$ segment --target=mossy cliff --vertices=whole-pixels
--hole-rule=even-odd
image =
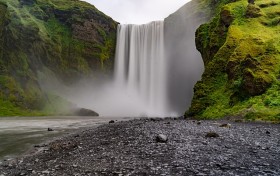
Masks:
[[[115,44],[116,27],[117,23],[90,4],[76,0],[0,0],[0,116],[15,115],[28,115],[38,111],[40,114],[49,101],[47,94],[41,90],[39,83],[40,75],[49,76],[45,73],[54,73],[57,78],[66,84],[70,84],[83,77],[89,77],[96,72],[109,73],[113,66],[113,59]]]
[[[194,92],[194,96],[191,107],[186,115],[208,119],[221,118],[228,116],[240,118],[268,120],[280,120],[280,0],[257,0],[253,3],[249,4],[247,0],[225,0],[221,1],[215,1],[216,4],[212,10],[215,14],[211,21],[200,26],[196,32],[196,45],[203,58],[205,70],[201,80],[195,85]]]

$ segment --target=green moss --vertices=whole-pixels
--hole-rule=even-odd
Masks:
[[[18,115],[20,111],[24,114],[32,114],[32,112],[43,111],[43,114],[53,114],[50,109],[45,111],[45,106],[48,106],[48,99],[45,92],[41,90],[38,80],[38,73],[45,67],[52,71],[61,82],[67,84],[71,84],[83,77],[89,77],[96,72],[105,73],[111,72],[113,67],[113,59],[116,36],[116,22],[104,14],[88,3],[77,0],[38,0],[28,3],[23,3],[17,0],[10,0],[8,1],[0,0],[0,99],[3,103],[7,101],[7,107],[15,110],[8,113],[0,113],[0,116],[6,114],[11,115],[13,114]]]
[[[269,2],[262,0],[256,2],[256,5],[248,5],[246,0],[228,2],[219,2],[220,5],[215,6],[216,16],[208,23],[203,25],[197,30],[196,37],[196,44],[198,49],[201,53],[205,64],[205,71],[201,81],[196,84],[194,91],[195,93],[192,105],[187,114],[202,118],[210,119],[215,118],[222,118],[226,116],[240,116],[248,119],[280,121],[279,116],[280,110],[278,93],[279,89],[280,55],[280,37],[279,33],[280,27],[278,24],[280,0]]]

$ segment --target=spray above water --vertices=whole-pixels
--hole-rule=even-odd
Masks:
[[[203,63],[200,54],[195,47],[195,33],[196,29],[204,20],[197,20],[195,16],[187,16],[191,6],[184,6],[175,13],[171,15],[163,21],[157,21],[142,25],[120,24],[117,30],[117,41],[115,57],[115,68],[113,78],[108,80],[102,77],[96,80],[88,80],[78,83],[76,87],[55,86],[53,77],[50,85],[54,88],[46,88],[49,86],[43,85],[43,88],[56,91],[59,95],[64,97],[78,106],[91,109],[97,112],[102,116],[131,117],[166,117],[183,115],[186,110],[190,106],[193,94],[193,88],[195,84],[201,77],[203,70]]]
[[[167,98],[166,100],[167,93],[166,89],[167,85],[166,61],[164,57],[164,21],[158,21],[140,25],[123,24],[118,26],[117,37],[118,35],[115,62],[115,87],[126,93],[127,98],[131,98],[131,101],[139,105],[141,114],[137,115],[158,116],[170,116],[167,111]]]

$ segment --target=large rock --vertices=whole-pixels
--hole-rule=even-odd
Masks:
[[[83,108],[80,108],[74,111],[74,115],[81,116],[99,116],[99,114],[92,110]]]

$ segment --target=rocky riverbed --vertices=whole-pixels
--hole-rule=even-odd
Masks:
[[[45,145],[40,145],[33,149],[37,152],[16,160],[6,161],[0,164],[0,176],[13,175],[75,175],[77,176],[84,175],[186,175],[190,176],[195,175],[199,176],[208,175],[262,175],[275,176],[280,175],[280,124],[256,123],[241,123],[226,121],[198,121],[178,119],[142,119],[113,123],[103,125],[90,129],[83,130],[56,140]]]

